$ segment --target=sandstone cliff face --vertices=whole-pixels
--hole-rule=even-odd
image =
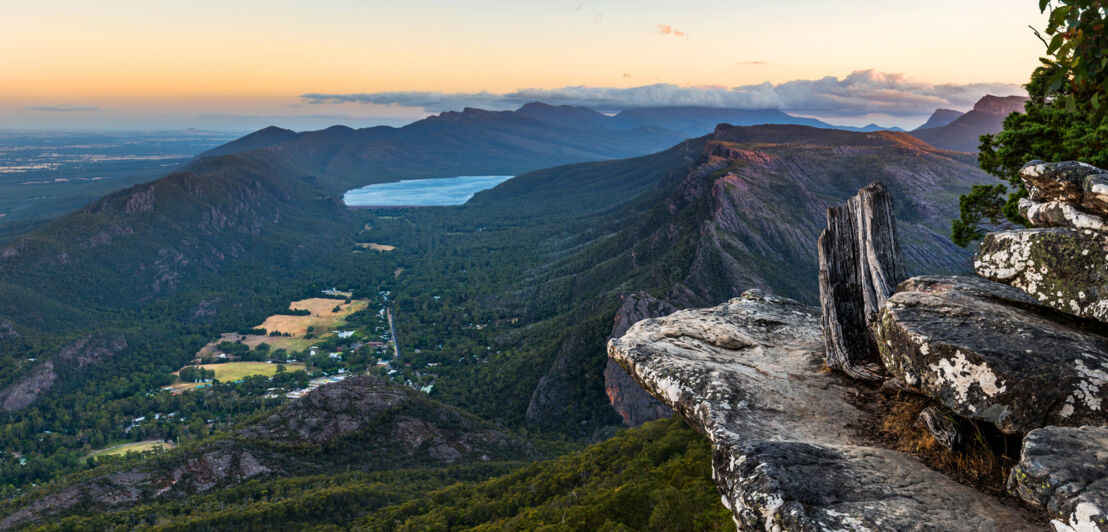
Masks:
[[[605,388],[611,405],[621,417],[625,426],[634,427],[653,420],[671,416],[673,411],[667,406],[652,397],[612,360],[608,359],[604,372]],[[624,301],[616,315],[612,333],[609,339],[622,337],[632,325],[644,319],[659,317],[670,314],[676,309],[667,303],[656,299],[644,293],[626,295]]]
[[[667,317],[638,322],[624,337],[609,342],[609,355],[646,389],[680,413],[712,441],[714,478],[740,530],[965,530],[968,524],[977,530],[1032,530],[1021,513],[927,468],[915,458],[904,453],[857,444],[851,425],[864,417],[852,401],[849,381],[823,370],[822,338],[816,311],[792,301],[751,292],[720,306],[708,309],[679,311]]]

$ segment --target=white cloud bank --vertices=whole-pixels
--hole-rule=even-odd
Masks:
[[[985,94],[1004,95],[1027,94],[1021,86],[1006,83],[932,84],[912,80],[902,75],[865,70],[854,72],[842,79],[831,76],[813,80],[797,80],[776,84],[767,83],[734,87],[685,87],[669,84],[659,84],[628,88],[572,86],[556,89],[525,89],[503,94],[488,93],[390,92],[344,94],[309,93],[301,95],[302,100],[312,104],[335,103],[358,103],[419,108],[429,112],[440,112],[472,107],[497,110],[515,108],[528,102],[539,101],[550,104],[584,106],[603,111],[616,111],[630,108],[662,106],[694,106],[748,109],[777,109],[793,113],[832,116],[884,115],[895,117],[925,116],[938,108],[968,109]]]

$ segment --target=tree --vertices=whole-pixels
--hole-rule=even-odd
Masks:
[[[981,137],[979,163],[982,169],[1000,179],[1003,184],[974,186],[970,193],[960,197],[960,217],[952,222],[951,238],[962,247],[985,236],[984,223],[1027,225],[1018,211],[1018,201],[1028,195],[1017,172],[1028,161],[1037,159],[1049,161],[1077,160],[1102,167],[1108,166],[1108,123],[1104,120],[1108,107],[1108,42],[1105,35],[1106,9],[1100,0],[1063,0],[1056,3],[1040,0],[1040,9],[1044,12],[1050,9],[1049,23],[1045,31],[1050,40],[1043,39],[1048,57],[1041,59],[1042,65],[1034,71],[1026,87],[1030,97],[1023,113],[1014,113],[1006,118],[1001,133]]]

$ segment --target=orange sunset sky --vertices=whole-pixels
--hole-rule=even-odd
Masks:
[[[724,1],[425,1],[386,2],[337,0],[287,1],[4,1],[0,9],[0,128],[202,128],[247,130],[273,123],[303,130],[338,122],[356,126],[407,121],[473,101],[475,106],[512,108],[520,97],[498,98],[525,89],[599,88],[620,89],[659,85],[652,93],[612,91],[612,107],[697,101],[705,93],[721,105],[792,105],[792,112],[836,118],[841,124],[868,121],[907,126],[918,125],[935,106],[967,107],[971,92],[1019,91],[1044,48],[1027,26],[1043,27],[1043,19],[1034,0],[891,1],[847,0]],[[847,97],[885,102],[870,108],[853,104],[846,113],[811,103],[795,92],[800,91],[848,91]],[[750,99],[734,98],[733,91],[769,83],[769,88],[795,80],[819,80],[830,76],[837,80],[833,87],[791,86],[789,95]],[[575,103],[578,91],[559,91],[560,103]],[[429,94],[447,96],[440,105],[424,105]],[[968,87],[956,97],[934,87]],[[425,98],[377,95],[419,91]],[[597,104],[594,91],[581,104]],[[869,74],[845,81],[856,70]]]

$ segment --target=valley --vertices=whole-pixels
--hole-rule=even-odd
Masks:
[[[0,531],[735,532],[1108,532],[1108,74],[1108,2],[1101,0],[930,2],[443,2],[439,1],[0,2]]]
[[[949,244],[944,234],[957,194],[981,179],[969,156],[933,148],[902,133],[858,133],[793,126],[719,127],[709,135],[685,141],[652,155],[620,160],[573,164],[523,174],[478,193],[461,206],[349,209],[317,181],[272,165],[265,151],[202,158],[177,174],[116,194],[13,243],[0,260],[0,285],[22,288],[0,316],[18,335],[4,339],[10,362],[0,391],[12,452],[0,470],[10,480],[9,496],[47,497],[88,468],[83,457],[111,442],[165,440],[180,442],[164,459],[104,459],[102,474],[157,475],[174,460],[237,460],[246,451],[261,467],[212,480],[205,489],[228,490],[259,473],[273,482],[295,481],[329,466],[289,467],[290,456],[272,450],[311,441],[309,435],[285,432],[278,447],[234,435],[256,434],[258,420],[334,393],[409,397],[421,412],[463,412],[532,447],[511,445],[505,460],[556,456],[610,436],[629,418],[641,423],[664,415],[646,395],[609,366],[603,346],[621,321],[643,318],[625,307],[634,299],[653,309],[720,302],[752,286],[813,302],[816,260],[812,247],[826,207],[844,199],[847,190],[879,177],[897,191],[909,264],[920,269],[963,272],[969,255]],[[50,316],[58,293],[84,301],[85,314],[59,315],[78,342],[51,334],[58,326],[31,317]],[[370,473],[383,463],[353,454],[339,462]],[[38,275],[44,264],[59,271],[73,267],[75,279]],[[67,417],[67,412],[96,403],[97,418]],[[96,286],[72,282],[103,263]],[[216,373],[194,375],[192,383],[176,382],[189,366]],[[486,470],[475,482],[506,472],[519,464]],[[310,414],[321,422],[336,414]]]

